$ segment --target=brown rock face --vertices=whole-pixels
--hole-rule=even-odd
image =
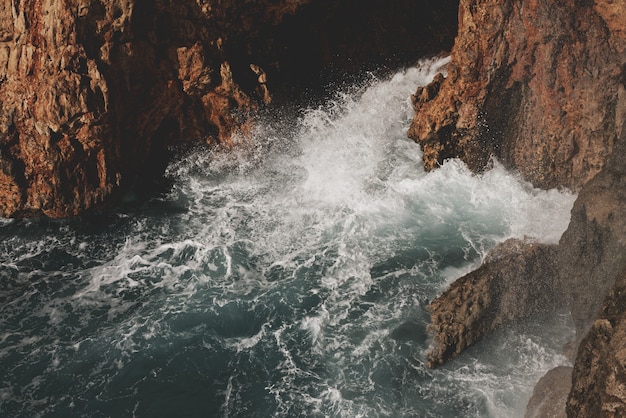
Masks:
[[[431,320],[429,331],[434,337],[433,346],[428,356],[428,367],[435,367],[454,357],[502,325],[526,318],[534,314],[553,310],[562,303],[562,290],[555,268],[556,250],[555,246],[513,240],[509,240],[494,249],[479,268],[455,281],[447,290],[430,304]]]
[[[295,94],[303,94],[305,85],[321,80],[315,75],[328,66],[342,72],[353,71],[367,63],[380,65],[389,59],[396,65],[451,46],[456,27],[456,1],[402,0],[391,5],[382,1],[358,3],[354,0],[277,0],[218,1],[214,0],[61,0],[3,1],[0,7],[0,197],[1,217],[40,215],[59,217],[73,215],[108,202],[138,181],[137,190],[162,172],[170,145],[188,141],[228,144],[234,132],[245,132],[250,126],[250,115],[257,107],[273,100],[274,92],[292,92],[291,84],[306,80]],[[414,37],[429,31],[440,34],[423,43],[415,42]]]
[[[567,404],[567,413],[569,417],[622,417],[626,415],[626,269],[620,273],[617,283],[605,301],[598,317],[593,324],[590,331],[580,344],[572,378],[573,386]]]
[[[580,336],[584,335],[594,320],[606,296],[615,283],[619,273],[626,265],[626,167],[623,162],[626,157],[626,129],[615,144],[614,151],[602,171],[582,188],[572,210],[572,217],[569,225],[559,243],[558,257],[559,271],[563,280],[567,285],[572,315]]]
[[[233,80],[228,63],[220,53],[216,34],[207,28],[213,26],[201,3],[190,1],[157,1],[153,2],[77,0],[71,1],[29,0],[20,2],[4,2],[0,12],[2,24],[0,51],[0,102],[0,191],[5,198],[0,204],[0,216],[43,214],[54,217],[72,215],[102,203],[138,173],[149,172],[158,167],[167,143],[175,137],[202,137],[214,141],[225,141],[238,123],[230,114],[233,109],[249,110],[252,106],[249,96],[241,90]]]
[[[546,188],[565,186],[577,189],[599,172],[612,149],[614,141],[622,129],[626,114],[624,87],[624,23],[626,16],[623,3],[609,0],[599,0],[594,2],[537,0],[461,0],[459,11],[459,32],[452,53],[447,76],[432,99],[414,101],[416,113],[408,135],[423,147],[425,168],[432,169],[449,157],[461,157],[472,169],[479,170],[486,166],[492,154],[507,166],[518,170],[535,185]]]
[[[577,327],[578,338],[583,340],[579,346],[574,368],[572,390],[568,399],[568,416],[585,417],[603,417],[626,416],[626,376],[623,372],[626,366],[623,349],[626,345],[626,271],[626,170],[624,163],[626,156],[626,129],[615,144],[614,151],[601,172],[583,187],[572,211],[572,221],[559,242],[558,261],[561,278],[567,285],[570,308]]]
[[[524,418],[542,418],[546,417],[555,418],[566,418],[565,406],[571,386],[572,367],[560,366],[551,370],[538,382],[528,403],[527,410]]]
[[[547,188],[566,186],[579,191],[570,224],[550,258],[551,276],[542,278],[543,291],[552,295],[535,295],[551,303],[561,297],[571,310],[581,342],[573,372],[573,387],[567,402],[567,416],[595,417],[626,416],[625,332],[626,256],[626,129],[626,3],[609,0],[582,1],[514,0],[460,0],[459,31],[445,78],[441,76],[412,96],[416,112],[409,135],[422,145],[426,169],[433,169],[446,158],[460,157],[475,171],[487,166],[492,155],[508,166],[519,171],[536,185]],[[434,366],[446,360],[508,320],[515,320],[520,310],[529,312],[526,299],[512,301],[513,309],[498,302],[515,272],[507,258],[500,258],[463,277],[431,305],[435,347],[429,355],[429,363]],[[528,416],[563,416],[563,403],[546,402],[545,389],[554,376],[549,374],[539,386],[529,408]],[[531,251],[514,262],[522,266],[536,259]],[[566,388],[565,378],[560,376],[560,389]]]

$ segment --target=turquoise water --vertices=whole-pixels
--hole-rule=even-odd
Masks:
[[[426,304],[453,280],[475,267],[490,248],[507,238],[529,236],[545,242],[557,242],[567,225],[574,194],[534,189],[495,162],[495,168],[479,176],[471,174],[459,161],[450,161],[432,173],[422,171],[420,148],[405,137],[412,113],[409,97],[418,85],[425,85],[447,60],[428,61],[383,80],[343,90],[322,107],[302,110],[295,119],[277,116],[260,121],[252,138],[239,138],[240,146],[236,152],[202,149],[191,150],[169,166],[167,174],[174,185],[169,192],[144,203],[121,207],[100,215],[70,220],[0,221],[0,417],[507,417],[522,416],[534,383],[550,367],[567,363],[560,350],[572,332],[569,316],[562,314],[535,320],[495,334],[446,366],[432,371],[424,366],[428,345]]]

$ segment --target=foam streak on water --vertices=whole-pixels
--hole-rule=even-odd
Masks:
[[[170,165],[167,174],[175,183],[170,193],[136,208],[118,210],[95,219],[59,221],[3,221],[0,225],[0,375],[0,416],[222,416],[226,417],[309,416],[355,417],[416,416],[515,416],[521,414],[536,379],[549,368],[566,361],[559,351],[571,329],[567,315],[552,316],[548,333],[543,319],[497,334],[441,369],[427,370],[423,362],[428,345],[426,304],[451,281],[478,264],[488,249],[507,238],[530,236],[545,242],[557,242],[568,223],[573,193],[536,190],[499,166],[481,175],[474,175],[455,159],[428,175],[422,170],[420,148],[405,137],[413,110],[409,98],[417,85],[425,85],[448,61],[442,58],[338,94],[326,106],[302,111],[297,121],[261,122],[252,138],[244,138],[238,151],[196,149]]]

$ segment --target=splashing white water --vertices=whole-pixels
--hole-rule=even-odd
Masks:
[[[575,197],[573,193],[537,190],[495,162],[493,169],[481,175],[472,174],[460,161],[452,160],[428,175],[421,169],[421,152],[415,144],[406,139],[406,130],[413,112],[408,97],[416,85],[426,84],[448,61],[440,60],[395,75],[391,80],[374,84],[360,93],[340,94],[327,107],[307,110],[300,119],[297,130],[286,137],[274,137],[261,129],[255,140],[254,153],[262,150],[263,154],[233,160],[232,154],[211,154],[209,158],[191,161],[187,159],[171,167],[172,176],[179,179],[191,178],[183,187],[186,196],[197,196],[189,210],[198,229],[209,228],[199,236],[214,237],[215,225],[219,225],[220,235],[236,241],[245,237],[248,250],[272,268],[278,267],[295,277],[300,266],[311,266],[316,257],[328,257],[326,249],[335,248],[325,273],[311,292],[328,292],[324,304],[300,321],[318,357],[333,354],[338,368],[369,359],[375,365],[383,360],[370,354],[386,344],[390,331],[389,324],[401,322],[409,306],[422,304],[414,295],[402,295],[384,305],[373,304],[367,308],[365,323],[352,323],[353,306],[384,279],[372,276],[372,269],[412,247],[415,258],[409,268],[432,281],[440,277],[441,286],[470,269],[496,243],[511,237],[536,239],[543,242],[556,243],[569,222],[569,211]],[[336,387],[349,384],[340,372],[333,380],[325,383],[325,395],[310,401],[316,405],[328,401],[339,415],[372,414],[372,410],[351,400],[342,399]],[[488,401],[493,415],[519,413],[519,402],[514,405]],[[207,195],[228,202],[208,220],[205,215]],[[535,369],[536,373],[564,361],[562,356],[554,353]],[[271,385],[274,395],[297,392],[288,378],[283,385]],[[433,261],[433,252],[443,256],[435,264],[444,267],[440,275],[427,268]],[[461,254],[444,255],[450,246],[461,246]],[[259,146],[258,142],[270,140],[274,149]],[[406,270],[391,266],[394,275],[401,276]],[[353,342],[354,334],[363,333],[364,338]],[[296,376],[299,372],[291,370],[287,375]],[[527,396],[532,383],[525,386]],[[481,373],[475,369],[474,378]]]
[[[258,416],[386,416],[413,415],[516,416],[540,372],[564,361],[557,347],[561,340],[523,331],[491,342],[515,347],[506,358],[474,352],[441,370],[427,371],[422,361],[426,347],[424,305],[447,283],[478,263],[487,251],[505,238],[529,236],[543,242],[557,242],[568,223],[573,193],[536,190],[496,162],[492,170],[475,176],[460,162],[452,159],[432,173],[423,172],[419,147],[405,137],[413,111],[409,97],[418,85],[426,85],[438,71],[444,71],[447,59],[432,60],[364,87],[340,93],[324,107],[305,110],[296,122],[282,121],[289,129],[260,121],[253,139],[247,138],[237,151],[195,150],[167,169],[175,184],[171,193],[147,212],[120,219],[125,228],[88,237],[66,228],[38,241],[13,237],[1,248],[1,265],[49,282],[41,267],[22,267],[57,247],[80,268],[50,267],[51,275],[64,274],[68,287],[45,295],[37,289],[0,313],[5,317],[28,315],[29,309],[53,326],[24,331],[17,324],[2,341],[22,340],[0,347],[0,360],[16,352],[53,352],[50,370],[39,372],[36,387],[54,386],[58,375],[73,376],[76,361],[85,367],[92,386],[74,387],[78,394],[50,396],[53,411],[97,394],[104,415],[130,411],[149,411],[150,405],[178,399],[159,392],[167,382],[175,381],[189,392],[202,385],[215,389],[196,398],[184,398],[186,406],[206,415],[207,396],[216,407],[211,413],[237,417],[254,410]],[[9,389],[0,392],[15,404],[37,402],[38,389],[28,389],[21,398]],[[71,330],[66,337],[50,337],[64,326]],[[183,377],[172,377],[172,362]],[[124,398],[137,399],[121,410]]]

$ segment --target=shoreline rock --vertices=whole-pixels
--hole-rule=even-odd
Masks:
[[[172,146],[186,142],[229,143],[233,134],[250,128],[250,114],[279,95],[308,96],[310,88],[324,80],[318,74],[326,68],[343,75],[373,65],[405,63],[450,47],[457,22],[448,15],[458,7],[455,0],[380,2],[335,1],[303,0],[256,1],[156,0],[151,2],[86,0],[28,0],[0,3],[0,175],[0,216],[71,216],[112,203],[137,181],[140,188],[162,173]],[[545,309],[555,295],[566,294],[582,342],[574,368],[574,386],[568,400],[568,412],[585,411],[608,415],[623,408],[623,376],[610,371],[623,369],[622,329],[626,232],[626,170],[623,163],[626,153],[626,4],[610,0],[578,1],[461,0],[458,8],[458,31],[446,77],[441,76],[413,96],[416,113],[408,135],[422,145],[425,167],[432,170],[446,158],[461,157],[476,172],[488,167],[492,155],[540,188],[566,187],[579,191],[570,226],[556,248],[527,244],[491,258],[431,305],[435,316],[431,327],[441,334],[431,361],[434,366],[457,354],[496,327]],[[522,284],[534,281],[556,292],[509,303],[504,301]],[[514,281],[515,265],[534,274]],[[438,33],[431,42],[415,42],[426,33]],[[598,376],[607,381],[603,386],[591,384]]]
[[[518,171],[536,186],[544,188],[565,187],[577,190],[601,170],[626,120],[623,81],[624,76],[623,29],[617,22],[626,18],[625,8],[607,0],[583,3],[572,0],[557,2],[546,0],[529,1],[511,0],[461,0],[459,8],[459,29],[445,80],[435,82],[439,84],[435,97],[414,102],[416,110],[408,135],[422,146],[424,154],[424,165],[427,170],[433,169],[449,158],[460,157],[471,169],[479,171],[488,166],[493,155],[507,167]]]
[[[544,312],[552,311],[562,305],[564,300],[562,286],[556,271],[556,246],[514,239],[510,239],[496,247],[486,258],[480,267],[455,281],[450,287],[428,305],[428,309],[431,313],[431,323],[427,329],[433,336],[433,344],[427,355],[427,366],[433,368],[457,356],[468,347],[479,341],[501,326]]]
[[[567,284],[569,304],[576,327],[579,340],[585,335],[598,313],[605,298],[613,287],[620,272],[626,265],[626,167],[623,162],[626,157],[626,129],[615,144],[615,150],[607,162],[604,169],[582,188],[572,208],[570,224],[559,241],[558,254],[559,272],[563,281]]]
[[[607,417],[626,416],[626,268],[619,275],[617,283],[604,302],[599,315],[580,344],[572,378],[572,389],[567,404],[567,413],[569,417]]]
[[[539,381],[536,385],[532,395],[528,402],[527,411],[524,418],[540,418],[544,417],[557,418],[566,418],[566,414],[565,407],[571,386],[572,367],[566,366],[559,366],[550,370]]]
[[[626,129],[615,143],[614,151],[601,172],[583,186],[573,207],[570,224],[557,245],[552,247],[549,264],[552,277],[545,278],[547,286],[542,289],[553,296],[540,295],[549,302],[551,296],[569,308],[576,327],[576,358],[570,383],[571,391],[567,399],[568,416],[619,416],[626,413],[626,396],[621,392],[626,386],[626,373],[619,372],[626,367],[626,355],[621,350],[626,344],[626,210],[626,166],[622,163],[626,157]],[[510,267],[510,260],[497,254],[508,253],[495,248],[496,256],[488,257],[480,268],[459,279],[433,303],[433,320],[429,330],[434,333],[435,347],[428,355],[428,366],[434,367],[459,354],[468,346],[490,333],[495,327],[505,325],[507,321],[498,320],[507,309],[502,310],[492,295],[495,279],[502,282],[500,289],[509,289],[509,282],[518,280],[515,269]],[[512,312],[523,309],[527,302],[525,293],[513,288],[510,294],[521,296],[519,301],[512,301]],[[531,262],[533,255],[523,254],[523,250],[513,247],[509,250],[520,259],[516,261],[522,265]],[[472,317],[467,317],[468,307],[480,307],[479,312],[472,312]],[[509,315],[508,322],[519,318]]]
[[[164,166],[168,146],[179,138],[196,137],[216,141],[226,141],[240,122],[230,114],[235,109],[246,112],[255,108],[249,93],[242,91],[233,78],[228,61],[217,45],[219,38],[208,30],[213,22],[194,1],[118,2],[87,1],[53,2],[47,0],[31,0],[6,4],[0,10],[0,20],[3,26],[0,59],[0,192],[7,198],[0,202],[0,217],[44,215],[54,217],[76,215],[90,208],[104,205],[137,179],[149,181]]]
[[[475,172],[487,168],[493,156],[536,186],[544,188],[567,187],[580,193],[573,207],[570,224],[554,251],[552,266],[555,295],[560,295],[571,311],[576,326],[578,353],[573,369],[573,385],[567,401],[567,416],[620,416],[626,414],[626,380],[624,376],[622,322],[626,306],[623,300],[626,257],[626,174],[624,163],[626,156],[626,30],[626,4],[609,0],[589,2],[535,0],[460,0],[459,32],[453,48],[446,78],[438,77],[431,86],[417,91],[413,102],[416,112],[408,135],[423,147],[425,169],[434,169],[447,158],[459,157]],[[515,319],[494,300],[492,283],[498,269],[507,270],[507,258],[483,266],[460,279],[434,303],[433,331],[436,344],[428,362],[434,366],[454,356],[493,328],[506,322],[499,319],[480,319],[492,315]],[[512,279],[499,275],[504,290]],[[471,302],[483,311],[468,314]],[[563,405],[554,410],[562,417],[565,412]]]

